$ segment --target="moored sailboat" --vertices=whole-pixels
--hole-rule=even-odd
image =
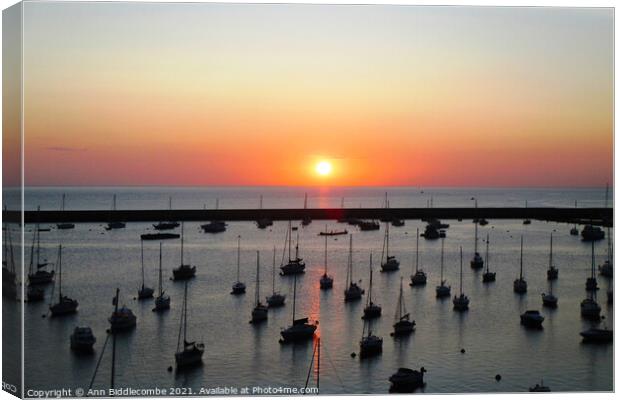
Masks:
[[[478,221],[476,221],[475,224],[475,228],[474,249],[474,254],[473,258],[470,263],[471,268],[475,269],[479,269],[484,267],[484,261],[478,251]]]
[[[65,222],[63,223],[59,223],[56,225],[57,229],[62,230],[74,229],[75,228],[75,224],[69,222]],[[65,195],[63,192],[61,203],[61,207],[60,211],[63,212],[65,211]]]
[[[138,299],[142,300],[143,299],[153,298],[154,289],[149,287],[145,287],[145,282],[144,259],[144,253],[143,242],[141,239],[141,270],[142,282],[141,287],[138,291]]]
[[[416,242],[415,265],[415,272],[412,271],[410,278],[411,279],[410,286],[417,286],[426,285],[427,281],[427,276],[424,271],[419,269],[419,228],[416,228]]]
[[[527,292],[527,283],[523,276],[523,237],[521,234],[520,243],[520,272],[519,276],[513,283],[513,291],[519,294],[523,294]]]
[[[252,318],[250,322],[253,323],[261,322],[267,320],[268,316],[268,307],[262,304],[260,300],[260,255],[259,251],[256,252],[257,260],[256,278],[255,297],[255,303],[254,308],[252,311]]]
[[[180,225],[178,221],[160,221],[159,223],[155,224],[153,224],[153,228],[157,230],[171,230],[176,228]],[[169,197],[169,209],[171,212],[172,208],[172,197]]]
[[[462,251],[462,247],[460,247],[460,275],[459,296],[454,295],[453,301],[454,309],[458,311],[463,311],[468,310],[470,299],[463,293],[463,284]]]
[[[372,287],[373,281],[372,258],[372,253],[370,254],[369,271],[369,290],[367,298],[367,303],[364,309],[362,319],[370,319],[377,318],[381,316],[382,309],[380,305],[376,304],[372,301]]]
[[[115,221],[111,220],[107,225],[105,228],[106,230],[121,229],[126,227],[126,223],[125,222]],[[112,212],[116,211],[116,194],[114,194],[113,197]]]
[[[246,290],[246,287],[245,283],[241,282],[240,279],[240,240],[241,236],[239,234],[237,238],[238,239],[237,252],[237,275],[236,282],[233,284],[231,294],[236,295],[240,294],[244,294]]]
[[[496,272],[490,272],[489,267],[489,244],[490,246],[489,239],[489,234],[487,234],[486,239],[486,252],[485,256],[486,262],[486,270],[484,274],[483,275],[483,283],[495,282],[496,278]]]
[[[273,253],[272,276],[272,294],[265,299],[269,308],[272,308],[284,306],[286,296],[277,292],[275,287],[276,263],[276,249],[274,246]]]
[[[120,291],[121,289],[117,288],[115,297],[113,301],[113,304],[115,307],[114,311],[108,320],[110,324],[110,331],[114,333],[123,331],[127,331],[135,328],[136,326],[137,318],[133,312],[129,308],[124,305],[119,309]]]
[[[296,319],[296,295],[297,277],[295,274],[294,279],[293,304],[292,317],[292,325],[285,329],[281,330],[282,342],[293,342],[304,341],[312,338],[317,328],[317,323],[314,324],[310,323],[308,317]]]
[[[444,238],[442,238],[441,243],[441,247],[440,270],[440,285],[436,287],[436,297],[439,298],[449,297],[451,290],[451,286],[446,286],[446,280],[444,280],[443,272],[444,270]]]
[[[287,236],[285,240],[285,247],[286,245],[286,239],[288,239],[288,263],[281,265],[280,269],[281,269],[280,275],[294,275],[304,273],[305,267],[305,263],[302,258],[299,257],[299,233],[297,233],[297,237],[295,249],[295,259],[291,258],[292,254],[291,253],[292,238],[291,231],[291,221],[289,221],[288,228],[288,232]]]
[[[155,300],[155,307],[152,311],[159,312],[170,309],[171,299],[169,295],[165,294],[163,287],[162,268],[162,243],[160,243],[159,250],[159,264],[158,287],[158,294]]]
[[[176,366],[178,370],[202,364],[202,358],[205,348],[204,344],[196,341],[190,342],[187,341],[187,336],[188,302],[187,297],[188,283],[186,280],[184,287],[184,298],[182,308],[182,313],[180,321],[180,329],[175,357]]]
[[[63,295],[62,290],[62,245],[59,245],[58,250],[58,262],[57,262],[59,274],[58,275],[58,290],[59,294],[58,298],[58,302],[49,306],[50,311],[52,316],[59,316],[64,315],[71,314],[76,312],[79,304],[77,300],[68,297]],[[53,297],[53,290],[52,292],[52,299]]]
[[[594,246],[594,242],[592,242],[591,245],[591,275],[586,280],[585,287],[587,291],[594,291],[599,290],[599,288],[597,284],[597,280],[595,274],[595,259]]]
[[[403,294],[403,279],[401,276],[398,304],[395,315],[395,321],[393,325],[394,330],[391,336],[402,336],[407,335],[413,332],[415,328],[415,321],[410,320],[410,314],[406,310]]]
[[[344,292],[344,298],[345,302],[353,301],[360,299],[364,291],[357,283],[353,281],[353,254],[352,239],[352,235],[350,235],[349,252],[347,267],[347,274],[346,281],[349,285]]]
[[[325,236],[325,240],[324,261],[324,272],[320,279],[320,288],[324,290],[331,289],[333,286],[333,277],[328,275],[327,270],[327,240],[328,240],[327,236]]]
[[[558,278],[559,270],[554,266],[553,259],[553,235],[551,232],[550,237],[550,245],[549,262],[549,266],[547,272],[547,279],[550,280],[554,280]]]
[[[196,266],[192,266],[188,264],[184,264],[184,224],[182,221],[181,226],[181,263],[179,267],[173,269],[173,280],[177,281],[182,280],[186,280],[191,279],[195,277],[196,270]]]
[[[385,251],[385,260],[383,260],[383,252],[382,250],[382,255],[381,272],[388,272],[395,271],[399,269],[400,262],[394,256],[390,256],[389,251],[389,223],[385,222],[385,233],[383,247]]]

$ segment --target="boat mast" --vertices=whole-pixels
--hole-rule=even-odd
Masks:
[[[295,260],[299,260],[299,231],[297,231],[296,238],[295,255]]]
[[[442,285],[443,285],[444,279],[443,280],[444,261],[444,238],[442,238],[441,241],[441,248],[440,267],[440,272],[441,278],[440,276],[441,284]]]
[[[550,269],[553,265],[553,235],[551,232],[550,237],[550,245],[549,262],[549,267]]]
[[[291,260],[291,244],[292,238],[291,229],[291,222],[289,219],[288,234],[288,255],[289,263]]]
[[[353,283],[352,266],[352,233],[350,236],[350,241],[349,252],[347,270],[347,279],[350,283],[351,284]]]
[[[475,228],[475,237],[474,244],[475,242],[474,251],[476,255],[478,252],[478,222],[476,219]]]
[[[304,195],[304,209],[307,209],[307,191]]]
[[[594,241],[592,241],[592,246],[591,244],[592,252],[591,250],[592,257],[591,255],[592,260],[591,271],[591,278],[594,279],[595,279],[595,260],[594,245]]]
[[[523,237],[521,234],[520,243],[520,274],[519,279],[522,280],[523,280],[523,273],[522,275],[523,269]]]
[[[273,252],[273,260],[272,279],[272,289],[274,295],[275,293],[275,278],[276,260],[276,248],[274,245]]]
[[[160,298],[163,294],[162,279],[162,244],[160,241],[159,252],[159,280],[158,284],[159,288],[159,296]]]
[[[59,277],[59,302],[62,302],[62,252],[62,246],[63,245],[59,244],[58,253],[58,257]]]
[[[416,246],[415,265],[415,270],[416,274],[418,272],[419,256],[419,228],[416,228]]]
[[[395,317],[395,321],[397,322],[402,318],[403,314],[404,307],[403,300],[403,284],[402,286],[403,281],[403,277],[401,276],[400,280],[400,284],[399,297],[397,309]]]
[[[260,285],[259,273],[260,265],[260,255],[259,251],[256,251],[257,259],[256,283],[255,303],[256,307],[257,306],[259,305]]]
[[[181,266],[183,266],[183,262],[184,260],[183,256],[184,250],[184,222],[181,222]]]
[[[62,194],[61,211],[63,211],[65,210],[65,193]]]
[[[324,273],[327,277],[327,234],[325,237],[325,242],[324,259]],[[327,224],[326,226],[326,233],[327,231]]]
[[[487,232],[486,241],[486,251],[485,255],[486,267],[486,272],[489,273],[489,235]]]
[[[369,291],[367,301],[367,305],[373,304],[372,303],[372,285],[373,279],[372,260],[372,252],[370,253],[369,270],[369,276],[370,274],[369,283]]]
[[[321,337],[317,338],[317,393],[318,395],[320,384],[320,348],[321,350],[320,343],[320,338]]]
[[[237,282],[240,282],[240,240],[241,236],[239,235],[238,234],[238,238],[237,255]]]
[[[390,223],[386,222],[386,263],[389,258],[389,224]]]
[[[296,288],[297,274],[295,274],[294,277],[294,283],[293,302],[293,306],[292,315],[293,325],[295,321],[296,302]]]
[[[112,351],[111,374],[111,380],[110,384],[112,390],[115,386],[115,368],[116,346],[116,333],[111,328],[112,338],[113,338],[112,343]],[[118,310],[119,290],[117,287],[116,291],[116,295],[114,303],[115,304],[115,308],[114,315],[116,315]]]
[[[143,241],[141,238],[141,263],[142,281],[142,289],[144,289],[145,276],[144,269],[144,254],[143,245]]]
[[[607,230],[607,236],[608,240],[607,251],[607,259],[610,264],[612,262],[611,251],[611,241],[610,228],[608,225]],[[609,184],[606,185],[605,204],[605,208],[609,207],[608,206],[609,185]]]
[[[36,248],[36,267],[38,270],[40,263],[40,239],[39,224],[37,220],[37,224],[35,226]],[[39,215],[40,210],[40,206],[38,206],[37,209],[37,215]]]
[[[462,287],[463,283],[463,263],[462,250],[462,246],[460,246],[460,290],[459,288],[461,297],[463,295],[463,291]]]

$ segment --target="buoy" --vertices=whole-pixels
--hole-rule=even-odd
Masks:
[[[500,376],[502,375],[498,374],[495,376],[495,379],[496,381],[500,381],[502,377]]]
[[[45,318],[46,318],[46,315],[44,314],[40,317]]]
[[[465,353],[465,349],[463,348],[459,351],[463,354]]]
[[[356,357],[356,353],[354,352],[353,352],[350,354],[351,358],[355,358]]]
[[[167,368],[168,372],[172,372],[173,368],[174,367],[170,366]]]

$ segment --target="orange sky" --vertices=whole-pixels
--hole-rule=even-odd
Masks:
[[[25,136],[25,180],[29,185],[394,185],[455,186],[597,186],[612,180],[612,13],[608,10],[590,10],[360,6],[59,3],[26,3],[24,16]],[[331,160],[334,168],[330,177],[319,177],[313,167],[321,159]]]

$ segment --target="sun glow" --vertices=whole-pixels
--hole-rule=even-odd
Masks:
[[[332,170],[332,166],[330,162],[326,161],[321,161],[316,164],[315,169],[317,173],[318,174],[322,176],[327,176],[331,174]]]

